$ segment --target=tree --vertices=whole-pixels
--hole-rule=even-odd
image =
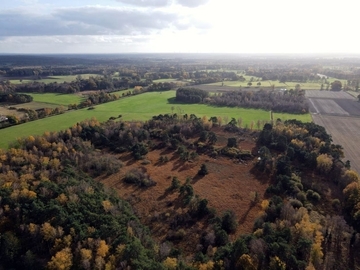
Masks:
[[[235,214],[231,211],[226,211],[228,212],[225,212],[222,218],[221,228],[227,232],[228,233],[233,233],[236,231],[237,227],[238,223],[237,225]]]
[[[217,137],[215,133],[213,132],[209,132],[208,137],[208,142],[209,144],[213,144],[217,141]]]
[[[320,154],[316,159],[317,164],[317,168],[320,172],[325,174],[329,173],[332,167],[333,163],[331,156],[329,156],[326,154]]]
[[[252,86],[252,83],[250,82],[249,81],[247,85],[250,87]]]
[[[207,168],[206,164],[202,164],[200,170],[198,171],[198,175],[203,176],[207,175],[209,173]]]
[[[237,147],[237,142],[236,138],[228,138],[227,148],[228,147]]]
[[[340,91],[342,89],[342,85],[341,81],[337,80],[335,80],[335,81],[331,83],[331,90],[334,91]]]
[[[56,253],[55,256],[52,257],[50,262],[48,264],[48,268],[52,270],[67,270],[71,268],[72,264],[72,257],[73,259],[72,253],[70,248],[66,248]]]

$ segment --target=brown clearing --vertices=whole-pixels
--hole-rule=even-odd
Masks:
[[[224,157],[212,158],[206,155],[200,155],[195,162],[182,162],[173,150],[159,149],[149,152],[145,158],[152,163],[146,165],[142,164],[143,160],[135,161],[129,153],[118,155],[125,165],[118,174],[99,179],[102,183],[117,190],[118,194],[132,205],[136,213],[144,224],[150,228],[155,239],[159,242],[165,241],[170,229],[170,220],[177,214],[187,213],[188,208],[183,208],[179,199],[179,191],[167,192],[166,190],[171,184],[172,179],[175,175],[183,184],[188,176],[192,178],[191,183],[196,194],[202,199],[208,199],[210,208],[215,208],[218,216],[222,216],[225,211],[230,210],[234,212],[239,225],[235,234],[230,237],[234,239],[239,235],[252,232],[254,222],[261,209],[259,205],[251,206],[251,196],[254,192],[258,192],[261,201],[269,184],[268,176],[262,175],[255,175],[251,172],[256,158],[246,162],[241,162]],[[209,228],[203,218],[190,228],[185,228],[186,234],[180,246],[186,254],[193,253],[201,234]],[[142,188],[124,183],[123,179],[127,171],[139,167],[145,168],[150,177],[157,182],[156,187]],[[255,142],[250,138],[246,138],[239,147],[245,150],[255,150]],[[224,146],[228,136],[233,138],[234,134],[221,133],[216,132],[218,137],[217,147]],[[196,176],[198,171],[204,162],[207,166],[209,174],[203,177]],[[160,155],[165,155],[169,158],[169,162],[162,164],[158,164]]]

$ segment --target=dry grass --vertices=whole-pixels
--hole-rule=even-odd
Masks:
[[[259,213],[260,209],[258,205],[252,206],[251,201],[251,193],[258,192],[261,201],[268,186],[268,179],[264,176],[257,176],[251,173],[255,159],[251,161],[240,163],[225,157],[214,159],[206,155],[200,155],[195,162],[186,162],[180,161],[177,155],[172,151],[164,149],[149,152],[146,157],[151,163],[143,166],[142,161],[134,161],[129,153],[118,155],[126,166],[118,173],[99,180],[106,185],[115,188],[121,197],[130,202],[143,223],[149,226],[154,236],[159,242],[164,241],[170,229],[169,222],[174,215],[187,212],[187,208],[183,208],[178,197],[178,192],[170,192],[166,191],[171,184],[172,177],[176,176],[183,184],[187,177],[191,177],[194,190],[201,199],[206,198],[209,202],[209,206],[216,209],[216,213],[220,216],[227,210],[232,210],[236,215],[239,226],[232,238],[245,233],[251,233],[254,221]],[[138,167],[145,167],[148,174],[156,181],[158,185],[148,188],[141,188],[124,183],[123,178],[127,171]],[[209,226],[203,219],[190,228],[186,228],[186,235],[179,245],[186,254],[194,253],[194,243]],[[240,143],[240,148],[251,151],[256,145],[250,137]],[[196,175],[202,163],[207,165],[209,174],[201,178]],[[234,136],[223,133],[216,146],[221,147],[226,140],[226,136]],[[166,155],[170,161],[163,164],[157,164],[161,155]]]

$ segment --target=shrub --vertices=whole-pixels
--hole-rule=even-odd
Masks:
[[[144,170],[138,169],[133,169],[126,173],[124,180],[126,183],[133,184],[144,187],[148,187],[156,185],[156,182],[150,178],[150,177]]]
[[[320,173],[328,174],[330,171],[332,167],[333,163],[332,158],[326,154],[320,154],[316,159],[317,165],[317,169],[318,169]]]
[[[298,200],[294,199],[292,199],[288,202],[290,202],[291,206],[295,208],[299,208],[303,206],[302,202]]]
[[[222,218],[221,227],[224,230],[228,233],[232,233],[236,231],[237,225],[235,214],[231,211],[226,211],[228,212],[225,212]]]
[[[173,177],[171,185],[169,188],[170,191],[179,189],[181,185],[180,181],[177,177]]]
[[[142,159],[140,158],[148,153],[148,148],[147,150],[146,144],[142,143],[136,143],[131,149],[133,156],[136,159]]]
[[[227,147],[233,148],[231,147],[237,147],[237,142],[236,138],[228,138]]]
[[[296,196],[299,201],[304,202],[306,199],[306,194],[303,192],[298,192]]]
[[[228,235],[226,231],[222,229],[219,229],[215,231],[215,242],[217,246],[222,246],[226,245],[229,241],[229,239]]]
[[[250,198],[251,202],[253,205],[257,204],[260,200],[260,196],[258,192],[256,191],[254,192],[250,192]]]
[[[198,171],[198,175],[203,176],[207,175],[208,174],[208,170],[206,164],[202,164],[200,170]]]
[[[322,196],[318,195],[320,194],[310,189],[308,191],[307,189],[306,196],[308,200],[309,200],[318,201],[316,202],[320,201],[321,197]]]
[[[332,203],[332,206],[336,209],[340,209],[341,203],[339,199],[333,199],[331,205]]]

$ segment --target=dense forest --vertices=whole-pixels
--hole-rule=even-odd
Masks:
[[[179,102],[190,103],[204,103],[212,105],[221,106],[233,107],[254,108],[258,109],[271,110],[275,112],[300,113],[301,114],[308,113],[309,110],[307,101],[305,97],[305,91],[301,90],[293,90],[279,91],[269,90],[249,91],[245,90],[229,91],[222,93],[218,93],[213,95],[209,95],[210,92],[195,88],[177,88],[175,100]]]
[[[198,155],[222,155],[240,160],[253,159],[252,155],[238,149],[236,140],[229,138],[227,146],[221,149],[213,148],[218,138],[215,129],[217,121],[202,119],[195,116],[159,115],[144,123],[117,122],[111,121],[101,124],[94,119],[79,123],[68,129],[60,132],[47,133],[42,136],[30,136],[14,143],[10,149],[1,153],[0,202],[0,264],[7,269],[43,269],[133,269],[320,269],[339,269],[344,265],[351,267],[357,263],[354,255],[357,247],[352,227],[358,229],[359,218],[357,206],[360,200],[360,187],[358,175],[350,169],[350,163],[342,163],[343,154],[341,146],[332,144],[331,138],[321,126],[295,121],[268,123],[258,135],[257,146],[259,158],[254,167],[256,172],[269,177],[271,183],[267,191],[267,197],[260,201],[255,194],[254,203],[260,205],[263,210],[255,221],[253,233],[241,236],[234,241],[230,238],[237,226],[236,213],[228,212],[219,215],[207,206],[207,198],[199,198],[194,192],[191,179],[182,184],[174,177],[168,192],[177,192],[186,212],[173,217],[170,224],[174,229],[167,237],[167,242],[157,244],[152,240],[150,231],[141,224],[129,205],[112,191],[92,179],[97,176],[114,174],[125,167],[114,154],[128,152],[136,159],[141,159],[155,149],[164,148],[177,153],[182,160],[193,160]],[[170,248],[181,240],[186,230],[197,222],[205,222],[209,224],[198,244],[200,248],[196,254],[182,254],[180,249]],[[123,181],[144,188],[151,188],[157,181],[140,170],[128,172]],[[234,133],[247,132],[230,122],[222,128]],[[199,175],[208,174],[206,166],[200,166]],[[190,138],[196,138],[197,144],[189,143]]]
[[[237,90],[239,91],[227,92],[216,95],[211,96],[207,102],[212,105],[221,106],[226,106],[233,107],[235,106],[249,108],[253,108],[269,110],[276,112],[301,113],[308,113],[308,106],[307,101],[305,97],[305,91],[300,90],[272,91],[267,91],[263,90],[257,91],[249,91]]]

